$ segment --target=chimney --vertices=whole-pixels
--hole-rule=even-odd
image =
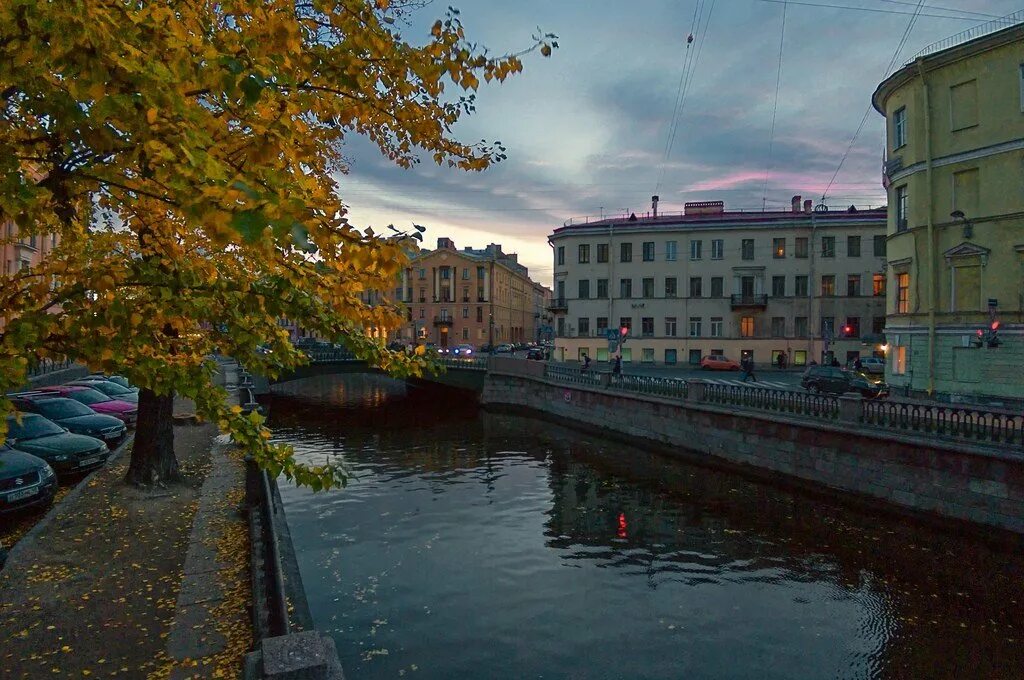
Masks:
[[[791,200],[791,208],[793,213],[798,213],[801,211],[801,207],[800,207],[802,196],[798,195],[794,195]]]
[[[659,198],[659,196],[655,195],[651,197],[652,205],[652,210],[653,218],[657,220],[658,213],[657,213]]]
[[[446,237],[439,237],[437,240],[437,249],[447,249],[456,250],[453,242],[450,238]]]
[[[803,209],[804,213],[809,214],[812,212],[812,208],[813,202],[811,199],[806,199],[803,204]]]

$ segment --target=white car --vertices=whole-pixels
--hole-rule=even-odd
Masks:
[[[885,370],[885,362],[882,358],[876,357],[867,357],[861,359],[863,370],[863,372],[876,375],[884,374]]]
[[[461,344],[454,348],[453,355],[461,357],[470,357],[474,354],[475,350],[473,346],[469,344]]]

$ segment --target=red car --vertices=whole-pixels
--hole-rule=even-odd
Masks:
[[[111,398],[94,389],[85,386],[61,385],[62,386],[41,387],[38,391],[48,393],[52,393],[78,401],[88,406],[98,413],[113,415],[129,425],[133,425],[137,417],[137,404]]]
[[[702,357],[700,364],[701,369],[708,370],[740,371],[741,367],[739,363],[722,355],[713,355]]]

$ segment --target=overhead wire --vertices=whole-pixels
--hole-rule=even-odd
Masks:
[[[775,94],[770,129],[767,161],[764,181],[762,187],[762,207],[766,206],[767,198],[767,185],[772,164],[772,158],[776,119],[780,89],[786,21],[788,4],[783,3],[780,37],[778,55],[777,75],[775,89]]]
[[[1002,18],[1000,15],[982,12],[978,12],[959,8],[952,8],[933,5],[928,5],[929,8],[938,11],[943,11],[954,12],[966,15],[972,15],[984,18],[995,19]],[[877,0],[880,2],[914,7],[918,3],[908,0]]]
[[[787,2],[791,5],[838,9],[867,12],[901,15],[908,15],[915,16],[913,12],[891,9],[885,9],[857,6],[810,2],[798,0],[758,0],[761,2],[780,4]],[[952,12],[957,12],[961,15],[922,13],[918,13],[917,16],[932,18],[937,18],[968,21],[978,21],[977,17],[971,16],[964,16],[962,10],[948,10]]]
[[[696,0],[694,8],[694,15],[691,21],[691,31],[688,36],[684,55],[683,64],[677,86],[672,115],[669,120],[669,124],[659,170],[659,179],[656,186],[655,195],[660,190],[661,180],[664,175],[665,167],[671,152],[671,145],[673,137],[673,132],[679,113],[687,74],[691,64],[693,51],[691,49],[695,34],[699,27],[698,21],[703,5],[703,0]]]

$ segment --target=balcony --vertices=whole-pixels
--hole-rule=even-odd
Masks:
[[[554,313],[563,313],[568,311],[567,303],[566,299],[562,298],[557,298],[552,300],[551,304],[546,308],[550,311]]]
[[[731,296],[731,309],[750,308],[757,308],[764,309],[767,305],[767,294],[757,294],[751,295],[735,294]]]
[[[451,317],[445,316],[435,316],[433,319],[433,326],[452,326],[455,320]]]

